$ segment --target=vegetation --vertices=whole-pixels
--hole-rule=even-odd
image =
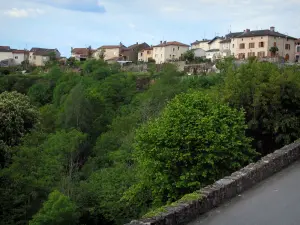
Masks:
[[[202,77],[185,76],[172,65],[163,65],[159,73],[151,65],[148,73],[121,72],[119,65],[108,65],[104,61],[89,59],[83,63],[70,58],[63,67],[54,60],[44,68],[35,69],[25,76],[11,68],[9,74],[0,75],[0,225],[87,224],[119,225],[136,218],[152,216],[165,210],[165,204],[171,207],[182,201],[190,201],[201,196],[195,191],[202,187],[258,158],[299,138],[300,134],[300,70],[295,67],[281,67],[268,63],[262,63],[252,60],[245,64],[237,66],[230,57],[217,63],[220,73]]]

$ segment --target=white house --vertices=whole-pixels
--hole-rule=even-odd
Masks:
[[[216,60],[217,59],[223,58],[222,57],[222,55],[219,49],[211,49],[207,51],[206,52],[206,58],[211,60],[212,62]]]
[[[0,61],[10,62],[9,63],[10,66],[16,65],[20,65],[23,61],[28,60],[29,54],[29,52],[25,50],[20,50],[12,49],[8,46],[0,46]]]
[[[161,41],[159,45],[153,46],[153,57],[156,62],[156,64],[159,64],[174,60],[179,60],[185,52],[189,50],[189,45],[184,44],[176,41],[168,42],[164,41],[164,42]]]
[[[207,44],[211,41],[210,40],[204,39],[200,41],[196,40],[195,42],[191,43],[191,49],[196,49],[200,48],[204,50],[205,51],[209,50],[209,44]]]
[[[209,50],[216,49],[220,49],[220,44],[221,46],[220,42],[225,39],[222,37],[218,37],[217,35],[216,37],[212,39],[212,40],[208,42],[209,48]]]

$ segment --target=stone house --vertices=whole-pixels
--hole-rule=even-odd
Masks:
[[[145,42],[140,44],[137,41],[137,43],[127,47],[127,48],[123,50],[123,54],[124,60],[129,61],[131,61],[135,63],[137,62],[139,57],[138,56],[140,51],[144,49],[151,47],[146,43]]]
[[[260,58],[267,57],[275,57],[271,54],[270,49],[272,47],[278,47],[278,52],[276,53],[276,57],[279,56],[283,57],[287,61],[294,61],[295,53],[295,42],[296,38],[275,31],[275,27],[271,27],[270,29],[262,30],[258,30],[250,31],[250,29],[247,29],[240,35],[231,39],[232,48],[232,52],[235,57],[239,59],[246,59],[252,56],[255,56]]]
[[[56,49],[37,48],[32,48],[29,53],[29,63],[38,66],[44,66],[50,59],[50,57],[53,53],[55,58],[59,59],[61,56],[60,52]]]
[[[176,41],[166,42],[167,41],[162,42],[162,40],[159,45],[153,46],[153,56],[156,63],[157,64],[161,64],[167,62],[179,60],[183,55],[185,52],[189,50],[189,45],[184,44]]]
[[[153,59],[153,47],[150,47],[146,48],[138,52],[138,61],[141,62],[147,62],[150,60],[148,59]]]
[[[29,55],[29,51],[25,50],[22,50],[12,49],[8,46],[0,46],[0,61],[5,61],[5,64],[9,64],[9,66],[11,66],[20,65],[23,61],[28,60]],[[10,63],[7,63],[8,62]]]
[[[71,48],[71,57],[74,57],[76,60],[81,61],[85,61],[88,57],[93,55],[95,51],[96,50],[94,50],[90,48]]]
[[[102,56],[105,61],[115,59],[117,58],[121,60],[124,59],[123,54],[124,50],[128,47],[124,46],[120,41],[120,44],[118,45],[105,45],[100,47],[94,52],[93,57],[97,59],[101,58]]]

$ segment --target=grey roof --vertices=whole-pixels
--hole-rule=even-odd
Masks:
[[[238,38],[247,37],[264,36],[271,36],[276,37],[287,38],[296,40],[297,38],[292,37],[275,31],[272,31],[267,29],[265,30],[255,30],[247,32],[243,32],[242,34],[237,36]]]
[[[245,32],[235,32],[231,33],[231,32],[228,34],[224,36],[227,38],[234,38],[243,34]]]
[[[230,43],[231,41],[230,37],[229,39],[225,39],[219,42],[222,43]]]
[[[201,43],[208,42],[211,40],[204,39],[200,41],[196,40],[195,42],[191,43],[191,45],[195,45]]]
[[[219,39],[225,39],[222,37],[216,36],[216,37],[212,39],[212,40],[207,43],[210,44],[216,40]]]
[[[50,54],[48,53],[57,52],[59,51],[57,49],[53,49],[39,48],[33,48],[29,51],[34,53],[34,55],[48,56]]]
[[[220,50],[218,49],[211,49],[207,51],[205,52],[218,52]]]

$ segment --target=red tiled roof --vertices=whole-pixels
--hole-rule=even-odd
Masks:
[[[0,46],[0,49],[3,50],[10,50],[10,46]]]
[[[155,47],[163,47],[172,45],[179,46],[188,47],[190,46],[176,41],[172,41],[170,42],[164,42],[158,45],[154,46]]]
[[[73,48],[72,53],[80,55],[88,55],[88,53],[89,49],[87,48]],[[91,49],[92,53],[96,51],[95,50]]]

